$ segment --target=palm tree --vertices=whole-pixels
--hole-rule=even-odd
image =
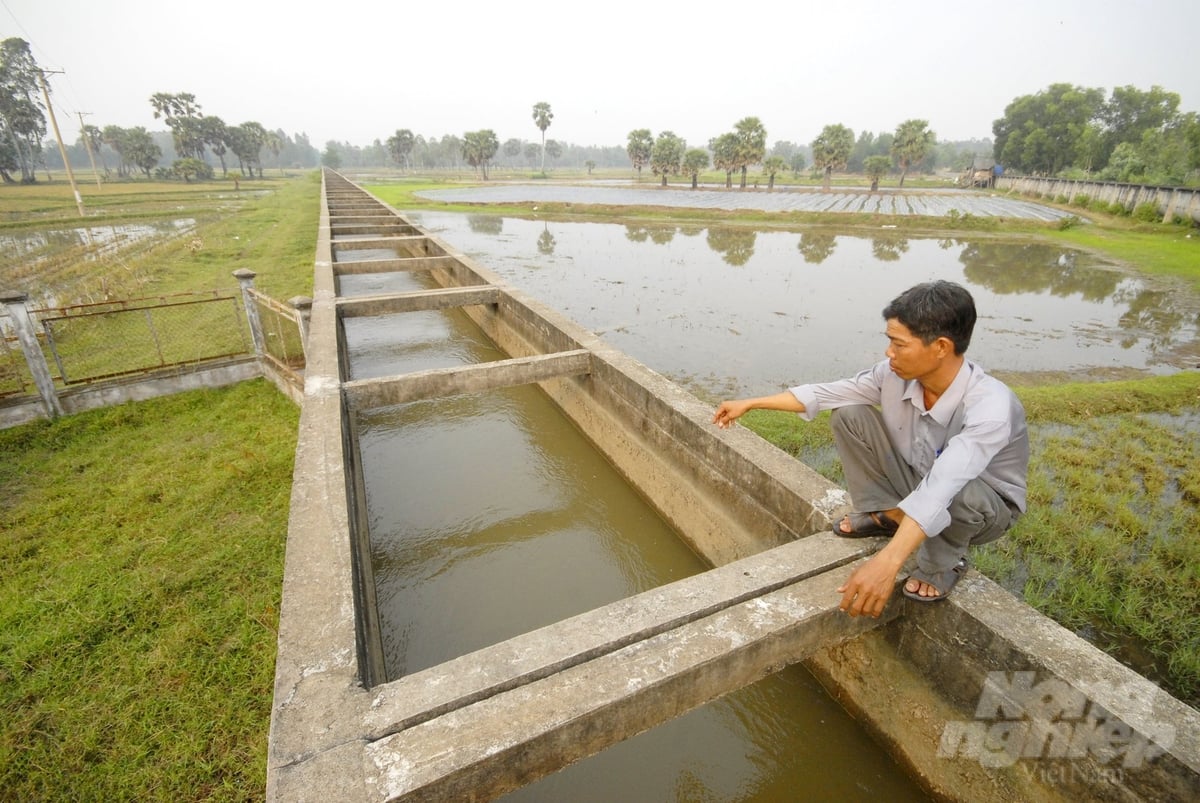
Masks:
[[[650,129],[635,129],[628,134],[627,143],[627,153],[637,172],[640,181],[642,167],[649,162],[653,145],[653,138]]]
[[[832,124],[826,126],[811,144],[814,165],[824,170],[824,190],[830,190],[832,170],[844,167],[854,146],[854,135],[850,129],[840,124]]]
[[[745,117],[735,125],[735,135],[737,139],[737,163],[741,173],[741,188],[745,189],[747,181],[747,172],[749,165],[760,163],[765,155],[767,132],[758,117]]]
[[[902,123],[897,127],[891,149],[891,153],[901,170],[899,186],[903,186],[905,177],[910,167],[918,166],[933,148],[936,143],[935,133],[928,130],[928,122],[924,120],[911,119]]]
[[[545,174],[545,131],[550,126],[553,116],[550,105],[545,102],[539,102],[533,106],[533,118],[542,135],[542,147],[541,170],[543,177]]]

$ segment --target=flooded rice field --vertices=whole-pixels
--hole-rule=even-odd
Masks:
[[[195,218],[185,217],[134,223],[58,227],[33,231],[0,232],[0,251],[7,256],[0,268],[0,289],[26,291],[34,305],[49,307],[96,300],[95,295],[111,288],[106,274],[111,270],[99,271],[103,276],[96,276],[94,266],[98,261],[120,266],[130,255],[172,239],[188,235],[196,229]],[[131,278],[118,273],[119,280]]]
[[[448,203],[548,203],[675,207],[735,211],[752,210],[780,212],[840,212],[943,217],[953,213],[977,216],[1055,221],[1073,214],[1031,202],[998,194],[986,194],[949,188],[938,190],[886,190],[870,192],[863,188],[840,188],[824,191],[815,189],[729,190],[704,186],[695,190],[677,185],[669,187],[590,185],[498,183],[482,187],[424,191],[417,195]]]
[[[1107,378],[1167,374],[1200,365],[1200,295],[1177,282],[1134,274],[1089,253],[1031,240],[916,237],[885,229],[872,236],[811,229],[798,232],[714,226],[541,221],[491,215],[424,211],[407,213],[414,222],[500,275],[505,281],[550,305],[657,371],[709,398],[762,393],[797,384],[849,375],[881,358],[886,344],[880,310],[903,289],[922,281],[945,278],[965,285],[975,297],[980,317],[968,355],[998,375],[1017,382],[1053,378]]]

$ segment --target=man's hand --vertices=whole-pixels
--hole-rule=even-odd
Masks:
[[[716,424],[719,428],[725,429],[732,425],[737,418],[741,417],[749,408],[749,400],[729,400],[721,403],[713,416],[712,423]]]
[[[843,596],[839,607],[851,616],[867,615],[878,618],[883,611],[894,590],[898,569],[893,567],[881,553],[877,553],[853,572],[844,584],[837,589]]]
[[[851,616],[868,615],[876,618],[880,616],[895,589],[897,575],[909,557],[925,540],[925,533],[913,519],[905,516],[900,521],[898,529],[883,548],[855,570],[837,590],[843,596],[839,607]]]
[[[716,424],[719,428],[726,429],[738,418],[751,409],[759,409],[778,410],[801,413],[805,412],[805,406],[789,391],[784,391],[776,395],[736,400],[728,400],[721,403],[713,416],[712,423]]]

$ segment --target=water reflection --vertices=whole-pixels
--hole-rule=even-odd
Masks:
[[[742,229],[709,227],[706,243],[713,252],[720,254],[726,264],[737,267],[746,265],[754,255],[754,249],[757,236],[757,232]]]
[[[806,262],[812,264],[821,264],[833,254],[836,246],[836,237],[833,233],[822,231],[811,231],[801,234],[797,247]]]
[[[548,222],[543,231],[538,237],[537,248],[539,253],[546,256],[553,255],[556,242],[554,237],[550,232]]]
[[[974,293],[981,316],[970,356],[1000,374],[1049,373],[1081,376],[1174,372],[1200,363],[1200,297],[1179,283],[1128,272],[1089,253],[1038,241],[904,236],[892,231],[865,236],[837,234],[824,227],[796,232],[718,226],[553,222],[554,254],[539,254],[537,243],[546,223],[505,217],[502,237],[481,234],[462,215],[421,211],[415,220],[501,275],[656,370],[708,397],[761,392],[794,384],[847,375],[880,358],[885,345],[880,311],[891,298],[916,282],[939,278],[961,282]]]

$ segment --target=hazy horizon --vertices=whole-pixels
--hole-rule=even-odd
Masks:
[[[499,139],[541,140],[531,115],[534,103],[549,102],[554,115],[545,137],[580,146],[623,146],[631,129],[669,130],[699,147],[749,115],[761,119],[771,143],[784,140],[807,145],[827,124],[840,123],[859,133],[891,131],[906,119],[925,119],[940,141],[992,139],[992,123],[1011,101],[1061,82],[1099,89],[1160,87],[1180,95],[1180,111],[1200,110],[1200,75],[1190,51],[1200,23],[1200,4],[1190,0],[1152,0],[1133,6],[1113,0],[1017,0],[992,14],[942,1],[923,4],[920,13],[893,3],[869,0],[815,14],[792,8],[726,24],[727,5],[703,1],[680,13],[626,0],[613,0],[595,12],[537,1],[513,8],[468,2],[450,12],[360,0],[347,0],[319,16],[285,7],[215,0],[197,8],[134,0],[99,4],[65,0],[0,0],[0,38],[25,38],[51,85],[55,113],[65,141],[77,140],[80,123],[163,130],[148,101],[157,92],[194,94],[203,112],[235,125],[250,121],[293,135],[304,133],[318,149],[330,139],[364,148],[402,128],[427,138],[491,128]]]

